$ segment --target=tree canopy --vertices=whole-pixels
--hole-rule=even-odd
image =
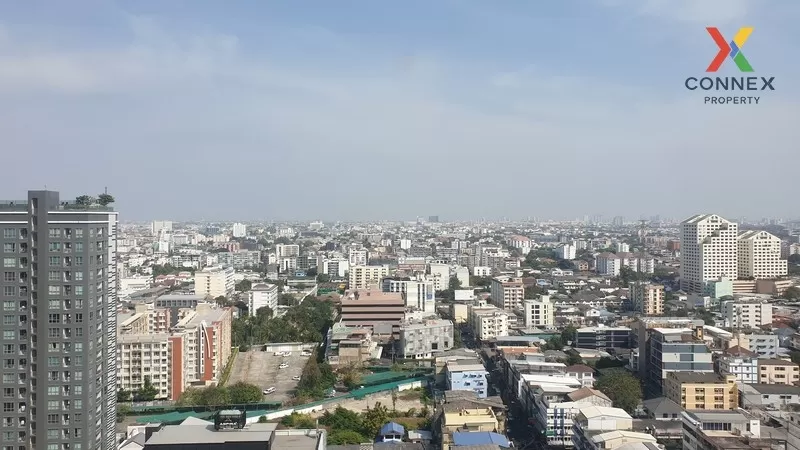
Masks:
[[[182,393],[177,403],[181,406],[211,406],[236,405],[261,402],[263,399],[262,393],[260,388],[252,384],[242,382],[238,382],[228,386],[212,386],[204,388],[190,388]]]
[[[329,301],[311,297],[305,300],[299,305],[288,310],[283,316],[274,318],[264,312],[256,311],[256,314],[238,318],[234,320],[232,328],[232,338],[234,346],[282,342],[321,342],[328,328],[332,326],[334,313],[333,304]]]
[[[614,406],[622,409],[632,414],[641,401],[643,396],[640,380],[625,370],[621,369],[608,371],[599,378],[596,384],[596,388],[608,396],[612,401]]]

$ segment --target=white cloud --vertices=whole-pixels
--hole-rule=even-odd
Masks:
[[[655,18],[697,24],[712,24],[721,25],[731,23],[739,23],[743,20],[747,19],[754,9],[753,4],[759,2],[744,0],[600,0],[600,3],[606,6],[625,9],[640,15],[650,16]]]

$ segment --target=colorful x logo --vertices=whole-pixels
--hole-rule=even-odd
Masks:
[[[754,70],[740,50],[747,40],[753,31],[753,27],[744,27],[739,30],[732,41],[728,43],[720,32],[716,27],[707,27],[706,29],[719,48],[719,52],[707,68],[706,72],[716,72],[721,66],[727,56],[731,57],[741,72],[753,72]]]

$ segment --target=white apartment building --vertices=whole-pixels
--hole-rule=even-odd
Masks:
[[[634,282],[629,285],[630,298],[632,302],[634,310],[644,315],[663,315],[664,311],[664,305],[665,289],[663,285],[648,283],[642,283]]]
[[[150,228],[152,236],[159,236],[162,231],[169,232],[173,230],[173,221],[153,221]]]
[[[563,244],[557,247],[556,247],[554,251],[557,258],[568,260],[572,260],[576,258],[577,252],[577,246],[570,244]]]
[[[195,273],[195,291],[196,295],[215,298],[221,296],[228,296],[233,293],[235,287],[234,274],[234,269],[231,267],[214,266],[216,267],[209,267]]]
[[[738,383],[750,384],[759,383],[758,358],[757,354],[748,350],[741,349],[733,353],[725,352],[718,360],[720,375],[735,375]]]
[[[491,268],[487,266],[475,266],[472,268],[472,272],[473,276],[481,277],[485,277],[493,275],[492,274],[492,268]]]
[[[784,277],[788,274],[788,261],[781,258],[781,239],[765,231],[753,230],[747,230],[738,235],[738,275],[740,279],[774,279]]]
[[[485,340],[508,335],[509,325],[509,313],[496,307],[470,307],[470,323],[472,326],[475,337],[481,340]]]
[[[530,251],[533,246],[531,239],[525,236],[518,235],[514,235],[506,239],[506,243],[513,248],[519,249],[523,255],[527,255]]]
[[[234,223],[232,226],[232,236],[236,238],[242,238],[246,236],[246,225],[245,225],[241,223]]]
[[[402,238],[404,239],[398,239],[396,242],[396,246],[403,250],[407,250],[411,248],[412,244],[412,240],[410,239],[406,239]]]
[[[370,287],[380,286],[381,280],[389,275],[389,265],[371,266],[361,265],[359,266],[351,266],[349,272],[349,289],[363,289]]]
[[[715,214],[699,214],[691,217],[683,221],[680,226],[680,243],[681,253],[680,276],[681,289],[690,292],[702,292],[705,282],[725,278],[735,278],[738,274],[738,225]]]
[[[626,253],[630,252],[630,245],[626,243],[622,242],[616,242],[615,247],[617,252]]]
[[[608,252],[597,254],[595,260],[595,265],[597,273],[601,275],[614,276],[618,276],[621,268],[621,261],[615,254]]]
[[[550,298],[550,296],[544,295],[535,300],[523,300],[524,319],[526,328],[543,327],[552,327],[554,323],[555,312],[554,303]]]
[[[368,263],[368,251],[365,249],[350,249],[348,253],[349,263],[352,266],[366,266]]]
[[[453,348],[454,338],[454,327],[453,322],[449,320],[436,319],[434,320],[428,320],[408,322],[401,325],[399,337],[399,357],[409,359],[428,359],[433,357],[437,354]]]
[[[462,266],[458,266],[453,271],[453,276],[457,278],[462,288],[470,287],[470,277],[468,268]]]
[[[248,293],[249,294],[248,303],[248,308],[251,315],[255,315],[258,310],[263,307],[267,307],[274,311],[278,305],[278,285],[263,283],[253,285]]]
[[[337,278],[344,278],[350,268],[349,261],[344,258],[330,258],[319,256],[317,261],[318,273],[329,275],[330,277]]]
[[[399,292],[405,294],[405,303],[407,307],[412,307],[427,313],[435,314],[435,295],[434,282],[418,277],[416,279],[408,280],[397,280],[385,277],[382,281],[382,290],[385,292]]]
[[[743,298],[735,300],[721,302],[721,313],[724,321],[725,327],[738,328],[757,328],[762,326],[771,324],[773,315],[773,307],[771,303],[754,298]]]
[[[278,259],[283,258],[294,257],[298,257],[300,253],[300,248],[299,244],[278,244],[275,246],[276,256]]]
[[[428,267],[428,272],[432,281],[433,281],[435,290],[439,291],[448,289],[450,280],[450,266],[447,264],[443,264],[431,263]]]
[[[519,280],[508,277],[493,278],[491,285],[491,300],[494,305],[505,310],[521,309],[524,298],[524,284]]]

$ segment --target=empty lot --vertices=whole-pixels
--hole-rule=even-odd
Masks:
[[[273,386],[277,391],[264,397],[265,401],[278,401],[285,402],[290,399],[298,381],[291,380],[293,376],[300,376],[308,358],[301,356],[299,352],[293,352],[289,357],[275,356],[273,352],[257,351],[251,350],[237,355],[234,364],[228,383],[245,382],[258,386],[263,390]],[[289,363],[289,368],[279,369],[279,365],[284,362]]]

